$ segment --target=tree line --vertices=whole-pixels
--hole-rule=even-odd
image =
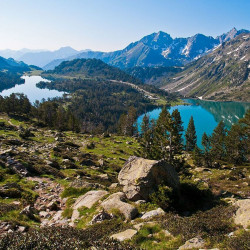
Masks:
[[[193,117],[191,116],[188,126],[185,132],[185,144],[182,136],[184,131],[183,124],[179,111],[176,108],[171,115],[166,108],[163,108],[157,121],[151,120],[147,114],[143,117],[139,139],[141,147],[141,156],[145,158],[158,160],[163,158],[169,162],[173,162],[176,155],[180,154],[184,150],[193,154],[196,165],[204,165],[210,168],[217,161],[223,161],[238,164],[248,161],[248,158],[250,146],[250,111],[249,109],[244,118],[239,120],[236,124],[232,125],[231,129],[227,129],[223,121],[220,122],[209,137],[205,132],[202,137],[202,143],[203,149],[200,149],[197,145],[197,137]]]
[[[36,118],[37,122],[41,125],[47,126],[50,128],[60,130],[60,131],[67,130],[79,132],[80,130],[80,122],[69,109],[65,108],[65,107],[54,100],[43,101],[43,102],[36,101],[34,105],[32,105],[27,97],[23,94],[13,93],[9,96],[5,97],[0,96],[0,112],[4,112],[10,115],[24,116],[28,118]]]

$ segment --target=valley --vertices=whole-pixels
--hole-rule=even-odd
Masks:
[[[169,34],[162,31],[150,34],[120,50],[109,52],[86,50],[76,50],[68,46],[57,50],[0,50],[0,67],[0,249],[8,250],[21,249],[27,250],[34,249],[64,250],[83,249],[99,250],[103,249],[160,249],[180,250],[191,249],[244,250],[250,248],[250,162],[250,107],[249,56],[250,36],[248,30],[233,29],[215,37],[198,34],[188,37],[172,38]]]

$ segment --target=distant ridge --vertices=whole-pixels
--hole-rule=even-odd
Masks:
[[[210,52],[217,46],[232,39],[242,33],[249,33],[250,31],[246,30],[236,30],[234,27],[232,30],[215,38],[201,34],[197,34],[191,37],[185,38],[177,38],[173,39],[169,34],[161,31],[157,33],[154,33],[144,37],[139,41],[129,44],[125,49],[112,52],[86,51],[78,54],[52,61],[43,67],[46,70],[53,69],[63,61],[79,58],[94,58],[99,59],[113,66],[121,68],[143,67],[162,66],[181,66],[193,61]]]
[[[228,42],[224,43],[209,54],[190,64],[180,73],[175,75],[164,88],[166,90],[172,92],[178,92],[188,97],[198,97],[204,99],[230,101],[241,101],[250,102],[250,78],[249,74],[250,64],[250,35],[249,32],[239,35],[233,39],[225,38]]]

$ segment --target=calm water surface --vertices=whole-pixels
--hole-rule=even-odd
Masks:
[[[237,122],[238,119],[243,117],[247,110],[250,109],[250,103],[226,102],[217,102],[197,100],[189,99],[185,99],[185,101],[191,105],[187,105],[173,106],[169,110],[171,114],[174,109],[178,109],[181,115],[183,123],[184,128],[186,131],[190,117],[193,116],[196,129],[198,146],[201,147],[201,139],[204,132],[205,132],[209,135],[211,135],[214,129],[221,120],[223,120],[229,129],[233,123]],[[148,113],[151,119],[157,119],[162,109],[158,108]],[[138,118],[139,127],[142,121],[144,114]]]
[[[39,76],[22,76],[23,79],[25,79],[25,83],[20,85],[15,85],[14,87],[7,90],[3,90],[0,94],[0,95],[4,96],[8,96],[13,93],[24,93],[29,99],[31,103],[33,103],[37,100],[41,101],[43,98],[45,99],[57,97],[61,97],[64,93],[56,90],[42,89],[36,87],[36,83],[37,83],[41,81],[49,81]]]

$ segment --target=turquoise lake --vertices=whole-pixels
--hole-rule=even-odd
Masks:
[[[24,93],[29,99],[31,103],[33,103],[37,100],[41,101],[43,98],[45,99],[57,97],[61,97],[64,93],[65,92],[60,92],[56,90],[42,89],[36,87],[36,83],[40,82],[41,81],[49,81],[39,76],[22,76],[22,78],[26,80],[24,84],[16,85],[10,89],[4,90],[0,93],[0,95],[4,96],[8,96],[13,93]]]
[[[228,128],[239,119],[243,117],[247,110],[250,109],[250,103],[228,102],[217,102],[200,100],[188,99],[183,100],[191,105],[182,105],[171,107],[169,110],[171,114],[174,109],[178,109],[181,115],[183,123],[184,128],[186,131],[190,117],[193,116],[196,129],[197,137],[197,143],[200,148],[201,146],[201,139],[204,132],[205,132],[209,135],[211,135],[214,129],[221,120],[223,120]],[[161,108],[159,108],[147,113],[151,119],[157,119],[161,111]],[[141,115],[137,120],[139,127],[142,121],[144,115]]]

